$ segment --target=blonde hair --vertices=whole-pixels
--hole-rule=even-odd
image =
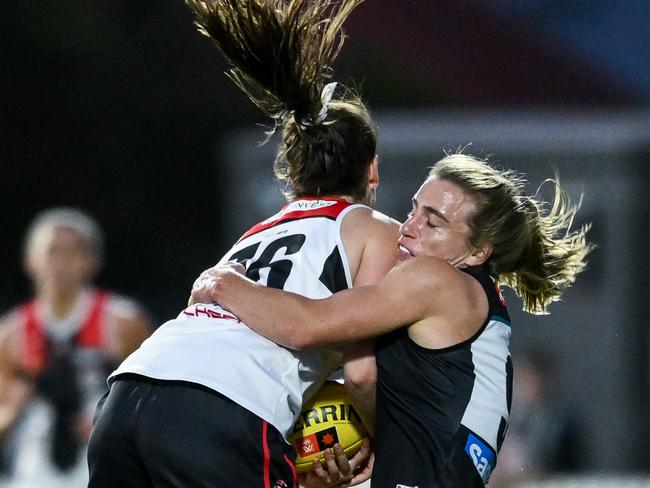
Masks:
[[[340,87],[332,94],[333,98],[323,101],[325,84],[333,75],[331,65],[336,58],[344,42],[342,26],[350,14],[364,0],[185,0],[196,15],[196,23],[201,33],[211,38],[232,66],[226,74],[264,114],[273,119],[276,128],[282,127],[282,142],[275,161],[275,176],[287,185],[286,196],[348,195],[362,201],[367,191],[367,171],[376,153],[377,139],[368,110],[353,91]]]
[[[449,181],[459,186],[473,198],[476,208],[469,222],[469,242],[474,248],[489,244],[494,248],[486,264],[490,274],[498,284],[510,286],[522,300],[524,311],[535,314],[548,314],[548,306],[553,302],[559,300],[564,289],[574,283],[577,274],[586,267],[585,259],[592,247],[585,239],[590,225],[585,225],[577,230],[570,229],[580,205],[571,203],[557,178],[548,180],[554,184],[555,194],[550,210],[545,211],[545,203],[536,196],[526,195],[523,191],[524,180],[522,176],[512,171],[494,169],[483,160],[464,154],[451,154],[439,161],[431,170],[429,176]]]
[[[89,251],[99,266],[103,260],[104,248],[104,236],[98,222],[86,213],[76,208],[62,207],[57,207],[45,210],[36,215],[26,232],[23,251],[26,258],[33,253],[40,234],[47,228],[69,228],[81,235]]]

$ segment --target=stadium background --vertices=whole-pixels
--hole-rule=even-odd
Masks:
[[[531,191],[557,167],[572,194],[586,193],[583,220],[593,220],[596,245],[589,270],[548,317],[530,319],[515,313],[514,348],[541,345],[557,365],[554,380],[565,403],[580,414],[588,441],[583,454],[592,472],[650,471],[650,339],[647,274],[650,127],[650,4],[643,1],[567,0],[469,0],[413,1],[369,0],[352,17],[346,29],[350,37],[336,65],[337,81],[355,80],[375,114],[380,131],[383,179],[377,206],[398,219],[408,210],[410,196],[442,150],[470,145],[466,151],[530,173]],[[180,0],[64,0],[26,0],[4,6],[0,22],[0,219],[0,311],[5,311],[31,293],[20,263],[22,237],[31,218],[44,207],[68,205],[86,209],[100,221],[107,235],[107,257],[99,283],[139,298],[159,322],[175,315],[185,302],[194,276],[217,260],[239,233],[282,201],[270,177],[273,143],[259,148],[265,121],[222,73],[225,64],[210,43],[194,31],[191,16]]]

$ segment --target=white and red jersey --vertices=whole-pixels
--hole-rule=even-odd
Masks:
[[[55,355],[65,353],[71,357],[83,397],[82,401],[88,415],[92,417],[96,403],[105,390],[106,364],[115,364],[118,360],[112,352],[113,330],[116,318],[140,313],[139,307],[131,300],[104,290],[85,288],[78,296],[70,312],[64,317],[56,317],[47,305],[36,300],[29,301],[16,308],[9,317],[8,323],[14,323],[18,363],[16,367],[30,377],[36,379],[47,369]]]
[[[334,350],[294,351],[280,346],[254,332],[229,312],[213,304],[190,306],[175,319],[164,324],[112,374],[111,379],[122,373],[134,373],[158,379],[191,381],[216,390],[270,423],[286,436],[290,433],[303,401],[316,391],[331,372],[340,365],[341,355]],[[348,260],[341,238],[341,224],[350,210],[364,206],[337,199],[312,199],[304,198],[287,204],[276,214],[253,227],[237,242],[221,261],[237,260],[246,266],[246,276],[264,285],[297,293],[312,298],[325,298],[338,291],[353,286]]]
[[[21,350],[20,360],[22,368],[29,374],[36,377],[45,369],[50,358],[52,346],[57,347],[59,343],[67,343],[70,347],[86,349],[103,350],[107,342],[105,329],[106,311],[109,295],[106,291],[87,290],[82,293],[71,313],[63,320],[59,319],[56,326],[52,326],[52,319],[47,318],[48,313],[41,309],[37,301],[33,299],[19,307],[20,346]]]
[[[8,321],[14,329],[17,369],[27,377],[34,379],[38,387],[13,429],[9,443],[14,454],[10,486],[17,488],[40,486],[56,488],[69,488],[86,486],[88,477],[84,446],[80,447],[76,462],[63,472],[51,461],[53,426],[57,418],[56,410],[47,397],[41,394],[42,377],[47,374],[57,356],[65,355],[69,358],[73,376],[63,380],[76,383],[77,387],[67,391],[76,391],[80,398],[74,400],[79,406],[79,413],[91,423],[98,401],[106,390],[106,376],[119,360],[111,351],[112,332],[117,318],[141,313],[139,306],[130,300],[106,291],[88,288],[79,294],[70,312],[65,317],[57,317],[46,303],[34,299],[19,306],[8,315]]]

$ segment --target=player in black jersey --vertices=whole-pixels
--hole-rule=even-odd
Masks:
[[[379,284],[340,292],[329,298],[315,301],[277,290],[266,289],[243,277],[238,264],[229,264],[209,270],[193,292],[194,299],[214,300],[261,334],[289,348],[301,349],[380,336],[377,347],[378,377],[376,407],[374,487],[387,488],[482,487],[488,481],[507,428],[511,400],[512,366],[509,353],[510,321],[498,285],[509,285],[522,299],[525,312],[545,313],[550,303],[558,299],[585,266],[585,258],[590,248],[586,241],[587,228],[569,229],[578,208],[570,204],[557,181],[552,209],[544,213],[542,203],[522,192],[522,179],[510,171],[498,171],[479,159],[456,153],[438,162],[413,198],[413,208],[400,230],[400,261]]]

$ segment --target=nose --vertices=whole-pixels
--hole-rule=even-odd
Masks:
[[[410,215],[400,226],[400,234],[405,237],[414,237],[415,224],[415,220],[414,215]]]

